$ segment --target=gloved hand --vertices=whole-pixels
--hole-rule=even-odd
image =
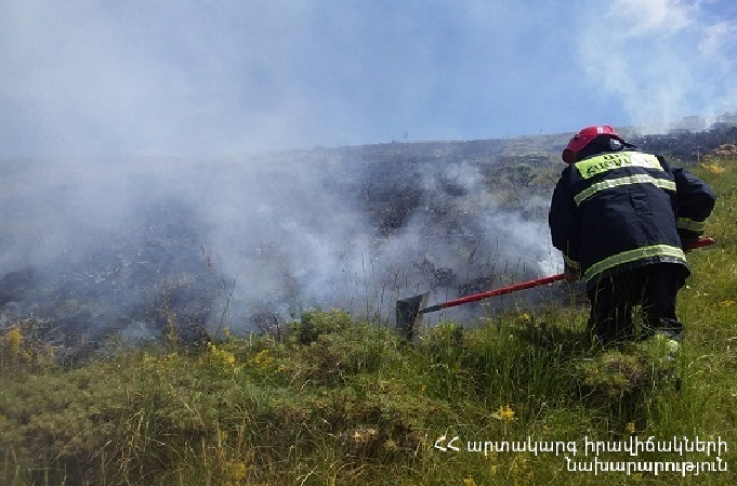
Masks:
[[[698,238],[691,238],[687,239],[681,238],[683,252],[687,253],[693,250],[698,241]]]

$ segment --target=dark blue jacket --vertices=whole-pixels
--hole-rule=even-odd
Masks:
[[[627,269],[660,262],[680,263],[688,276],[684,249],[692,245],[704,231],[705,221],[713,209],[716,197],[711,188],[701,180],[682,169],[671,169],[664,158],[633,150],[622,151],[599,153],[570,165],[564,169],[554,191],[549,216],[549,222],[553,245],[563,252],[566,268],[580,271],[590,290],[603,277],[615,274]]]

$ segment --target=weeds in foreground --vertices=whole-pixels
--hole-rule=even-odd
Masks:
[[[737,386],[733,377],[737,366],[737,225],[735,221],[737,197],[727,194],[737,181],[735,170],[728,161],[719,161],[723,169],[714,185],[723,194],[706,232],[717,238],[719,247],[690,255],[693,274],[679,300],[679,312],[688,329],[681,355],[672,363],[659,343],[646,343],[604,352],[591,347],[584,334],[585,310],[576,307],[554,308],[534,313],[522,311],[489,319],[470,329],[447,322],[422,331],[417,342],[409,346],[390,330],[368,325],[341,311],[311,311],[281,335],[239,338],[224,332],[225,339],[185,348],[173,334],[160,347],[120,349],[116,355],[70,368],[55,364],[54,350],[41,345],[32,322],[20,322],[0,333],[0,484],[15,485],[305,485],[407,485],[674,484],[732,485],[737,461]],[[582,456],[586,442],[614,445],[651,438],[663,442],[676,438],[724,441],[730,447],[719,456],[729,469],[690,474],[635,472],[575,473],[568,459],[593,462],[593,456]],[[596,455],[599,461],[715,463],[716,457],[696,452],[646,451],[636,456],[611,450]],[[670,379],[677,374],[683,384],[679,391]]]
[[[533,329],[527,315],[511,315],[468,330],[448,323],[424,331],[415,345],[406,346],[394,332],[351,321],[342,311],[310,312],[281,342],[267,336],[229,339],[196,349],[130,349],[109,360],[70,370],[45,368],[18,375],[17,363],[4,360],[0,375],[0,441],[2,484],[211,484],[234,485],[273,484],[441,484],[536,484],[562,481],[565,463],[561,455],[484,449],[484,442],[552,441],[580,443],[583,439],[615,441],[631,436],[699,435],[716,437],[734,431],[735,422],[724,392],[712,397],[713,408],[698,404],[705,387],[691,378],[704,357],[695,361],[689,355],[677,366],[663,360],[663,350],[644,345],[628,350],[602,353],[587,346],[580,330],[583,320],[573,308],[548,313]],[[673,365],[687,374],[681,393],[666,385],[663,377]],[[15,331],[2,337],[3,350],[23,347]],[[445,444],[455,436],[459,451],[437,449],[437,439],[445,436]],[[720,368],[723,360],[714,358],[709,366]],[[711,484],[720,484],[721,475],[712,475]]]

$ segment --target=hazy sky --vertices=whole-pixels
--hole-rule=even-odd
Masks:
[[[153,154],[207,156],[239,155],[267,150],[362,144],[406,140],[461,140],[543,133],[571,132],[592,123],[656,126],[692,114],[706,115],[737,110],[737,3],[733,0],[421,0],[159,0],[0,0],[0,156],[109,155]]]

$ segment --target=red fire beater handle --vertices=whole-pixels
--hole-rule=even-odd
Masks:
[[[434,312],[443,309],[481,300],[488,298],[507,294],[518,291],[545,285],[561,280],[565,278],[565,274],[557,274],[551,276],[540,278],[491,290],[476,294],[469,295],[464,297],[426,307],[419,312],[424,313]],[[714,238],[701,238],[690,249],[695,249],[711,245],[715,243]]]

